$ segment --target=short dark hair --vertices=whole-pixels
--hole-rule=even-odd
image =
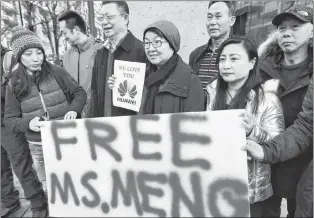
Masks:
[[[64,21],[66,22],[66,27],[71,30],[76,26],[78,26],[81,32],[85,34],[86,34],[86,24],[83,18],[77,12],[70,10],[68,10],[62,13],[58,16],[58,20],[59,22]]]
[[[129,15],[129,9],[128,5],[126,1],[104,1],[103,0],[102,5],[104,5],[112,3],[116,4],[119,9],[124,13]]]
[[[233,16],[235,15],[236,7],[236,2],[234,1],[210,1],[208,6],[208,10],[214,3],[221,2],[222,2],[226,3],[229,9],[229,13],[232,17]]]

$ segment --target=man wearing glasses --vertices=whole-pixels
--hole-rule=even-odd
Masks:
[[[136,112],[126,109],[113,106],[112,101],[112,93],[107,82],[109,77],[113,76],[114,60],[119,60],[135,62],[147,63],[147,59],[145,55],[144,48],[142,42],[138,39],[128,30],[129,18],[129,9],[128,4],[124,1],[103,1],[99,18],[98,18],[103,27],[104,33],[107,38],[104,44],[104,47],[97,51],[95,62],[92,73],[91,92],[92,96],[91,99],[91,117],[125,116],[134,115],[136,114]]]
[[[90,90],[91,81],[93,64],[94,64],[94,58],[97,50],[102,47],[102,43],[99,39],[95,39],[92,35],[87,35],[86,28],[86,24],[83,18],[79,14],[74,11],[69,10],[64,12],[58,16],[60,31],[66,41],[70,43],[71,47],[67,49],[64,55],[63,66],[74,79],[83,87],[87,94],[87,98],[85,106],[82,112],[82,117],[85,118],[89,117],[90,109],[90,99],[91,95]]]

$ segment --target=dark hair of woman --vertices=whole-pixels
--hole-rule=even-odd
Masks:
[[[246,81],[234,98],[229,108],[227,108],[226,101],[226,91],[228,87],[228,83],[223,80],[219,73],[218,76],[215,101],[213,105],[213,110],[239,109],[244,109],[246,105],[247,101],[247,97],[251,90],[254,90],[256,94],[254,98],[253,114],[257,113],[259,102],[259,96],[264,94],[261,86],[259,70],[258,69],[258,58],[257,47],[254,41],[247,37],[241,36],[234,36],[229,38],[220,46],[219,51],[217,55],[216,65],[219,66],[220,57],[224,47],[230,44],[242,44],[248,55],[249,60],[256,59],[256,62],[252,70],[250,70],[249,75]]]
[[[17,69],[15,71],[13,67],[13,69],[10,76],[12,89],[13,93],[15,94],[17,98],[21,98],[28,95],[29,94],[32,83],[37,84],[47,78],[48,76],[52,71],[52,65],[53,64],[49,63],[45,58],[42,64],[41,69],[41,70],[33,73],[33,76],[29,75],[24,65],[19,60],[19,65]]]

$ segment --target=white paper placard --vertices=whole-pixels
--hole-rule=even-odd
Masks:
[[[42,137],[46,171],[50,216],[55,217],[187,217],[249,217],[247,154],[241,148],[246,142],[245,131],[241,124],[241,119],[238,114],[244,110],[226,110],[220,111],[155,115],[112,117],[84,119],[69,121],[47,121],[41,133]]]
[[[114,106],[124,108],[138,112],[140,108],[142,97],[146,65],[145,63],[131,62],[127,61],[115,60],[114,63],[114,74],[117,78],[115,85],[113,89],[113,96],[112,98]]]

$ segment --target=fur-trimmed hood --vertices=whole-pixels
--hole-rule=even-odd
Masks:
[[[280,83],[279,79],[269,79],[271,80],[267,80],[264,84],[262,84],[263,91],[266,93],[272,93],[276,95],[278,94],[278,90]]]
[[[277,64],[282,58],[283,58],[284,54],[282,50],[279,45],[277,40],[274,41],[274,40],[276,33],[274,30],[273,32],[269,34],[266,40],[260,45],[258,49],[258,53],[260,58],[269,58],[273,60],[273,62]],[[311,60],[313,60],[313,39],[311,40],[308,46],[308,53]]]

